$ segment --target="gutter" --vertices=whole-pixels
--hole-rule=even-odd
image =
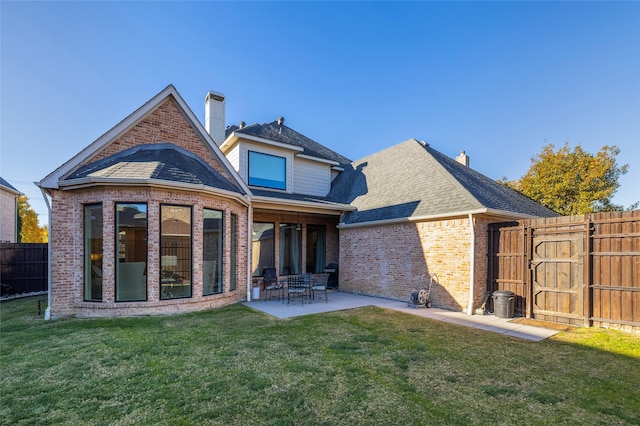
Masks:
[[[223,151],[234,144],[238,139],[245,139],[251,141],[257,142],[276,147],[286,149],[290,151],[298,152],[302,152],[305,150],[303,148],[285,143],[279,142],[264,138],[246,134],[244,133],[237,133],[235,131],[230,134],[220,146],[220,150]]]
[[[473,315],[473,309],[475,289],[475,231],[473,215],[472,213],[469,213],[470,239],[470,264],[469,301],[467,311],[467,315]]]
[[[320,201],[316,202],[308,201],[302,201],[280,198],[259,196],[251,195],[252,204],[258,203],[263,204],[267,204],[277,206],[285,206],[289,210],[293,207],[307,208],[306,212],[316,212],[320,210],[345,212],[343,211],[353,211],[357,208],[347,204],[328,202]],[[257,206],[263,208],[265,206]]]
[[[47,268],[47,277],[48,281],[47,292],[47,307],[44,314],[44,320],[51,320],[51,297],[52,273],[51,275],[52,267],[51,261],[52,251],[51,243],[52,239],[52,211],[50,202],[46,192],[44,188],[40,187],[40,189],[48,209],[48,240],[47,244],[48,248],[48,255],[47,259],[48,263]]]
[[[121,178],[117,179],[111,178],[88,178],[86,177],[60,183],[59,188],[63,190],[76,189],[100,185],[111,186],[147,186],[162,189],[171,189],[169,190],[181,189],[187,191],[202,193],[207,193],[236,200],[246,206],[251,203],[246,197],[239,193],[227,190],[212,187],[201,184],[192,184],[155,179],[139,179]]]
[[[343,229],[378,226],[417,222],[439,219],[443,219],[458,218],[473,215],[485,214],[489,215],[500,216],[507,220],[532,219],[538,218],[538,216],[517,213],[485,208],[473,210],[427,215],[397,218],[363,222],[351,223],[348,224],[343,222],[337,225],[338,229]]]

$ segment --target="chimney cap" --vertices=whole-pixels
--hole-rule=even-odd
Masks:
[[[277,123],[280,127],[281,126],[284,124],[285,118],[283,116],[279,116],[277,119]]]
[[[213,91],[209,91],[205,97],[205,101],[213,100],[216,101],[222,102],[226,99],[225,98],[224,94],[217,92]]]

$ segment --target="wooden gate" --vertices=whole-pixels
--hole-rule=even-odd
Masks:
[[[587,215],[550,218],[493,224],[489,226],[489,241],[487,291],[508,290],[516,293],[516,314],[531,318],[568,324],[619,327],[640,332],[640,211],[628,212],[612,212]]]
[[[532,318],[553,322],[582,325],[584,321],[584,243],[585,227],[584,223],[575,222],[573,217],[562,217],[552,221],[546,220],[541,222],[531,221],[531,248],[530,259],[531,305],[529,311]]]
[[[487,291],[492,292],[499,290],[507,290],[516,293],[515,306],[515,313],[522,316],[526,316],[527,294],[527,242],[526,237],[528,230],[525,226],[516,222],[507,223],[491,224],[488,230],[489,234],[488,238],[489,250]]]

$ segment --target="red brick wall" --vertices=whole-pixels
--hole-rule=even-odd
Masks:
[[[362,228],[344,228],[340,230],[340,290],[400,300],[409,300],[411,290],[429,284],[428,280],[423,283],[421,278],[424,273],[437,275],[438,283],[433,285],[431,299],[434,306],[458,311],[466,310],[468,306],[470,286],[470,254],[471,234],[469,219],[465,218],[415,223],[408,223]],[[486,255],[487,243],[486,230],[487,224],[485,220],[475,218],[475,277],[474,307],[479,305],[486,287]]]
[[[68,191],[52,191],[51,265],[52,274],[51,285],[51,314],[53,318],[67,316],[119,316],[159,314],[202,309],[233,303],[246,298],[247,257],[247,208],[237,202],[212,195],[145,188],[102,188]],[[147,286],[148,302],[115,302],[115,202],[143,202],[148,204],[148,237]],[[159,293],[160,272],[159,259],[160,204],[193,205],[193,297],[188,299],[160,300]],[[103,262],[103,302],[83,302],[83,205],[102,202],[103,210],[104,257]],[[202,228],[203,208],[224,210],[225,239],[224,244],[224,292],[218,295],[202,296]],[[238,255],[237,259],[238,285],[235,291],[229,292],[229,226],[231,213],[238,215]]]
[[[221,166],[219,160],[190,123],[182,113],[173,97],[169,97],[163,103],[120,137],[103,148],[94,156],[81,165],[94,162],[98,160],[133,147],[144,144],[171,143],[195,154],[228,179],[232,179],[225,168]]]

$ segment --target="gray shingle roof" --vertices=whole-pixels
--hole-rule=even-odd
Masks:
[[[303,154],[328,160],[335,161],[341,164],[349,164],[351,160],[305,136],[283,124],[279,126],[276,119],[274,122],[259,124],[253,124],[240,129],[238,126],[231,126],[226,129],[227,136],[233,132],[239,135],[243,134],[262,138],[298,147],[303,148]]]
[[[545,217],[556,216],[554,212],[522,195],[463,165],[432,148],[414,139],[406,141],[352,163],[333,182],[329,198],[337,202],[349,203],[358,209],[343,216],[343,222],[348,224],[413,217],[445,215],[456,212],[466,212],[485,208],[517,214]]]
[[[273,191],[265,189],[252,188],[251,191],[254,196],[275,198],[283,200],[294,201],[309,202],[336,208],[343,209],[344,206],[337,205],[339,203],[327,197],[299,194],[286,193],[277,191]]]
[[[65,181],[84,178],[119,179],[145,180],[152,179],[182,183],[201,185],[236,192],[241,192],[234,184],[230,182],[208,164],[194,154],[170,143],[140,145],[81,167],[66,178]]]

